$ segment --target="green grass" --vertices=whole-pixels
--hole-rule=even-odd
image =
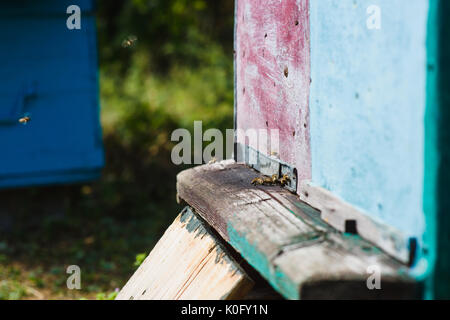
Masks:
[[[99,1],[98,24],[100,67],[101,116],[104,138],[106,165],[99,180],[81,185],[40,187],[0,191],[0,299],[112,299],[137,268],[181,209],[175,202],[177,173],[187,167],[172,164],[170,157],[173,144],[169,139],[173,130],[179,128],[193,129],[193,120],[202,120],[204,130],[212,127],[224,130],[233,126],[233,69],[232,52],[234,3],[228,1],[182,0],[147,1],[137,0],[118,0],[114,1]],[[68,290],[66,267],[77,264],[81,269],[81,290]],[[127,49],[121,46],[123,39],[133,33],[138,37],[137,44]]]
[[[220,48],[212,44],[207,49],[200,66],[191,67],[174,64],[166,73],[154,72],[146,56],[136,51],[126,72],[119,72],[112,63],[101,68],[101,110],[106,158],[106,166],[99,181],[80,185],[42,187],[0,191],[0,299],[112,299],[133,273],[181,209],[175,202],[176,174],[185,167],[172,165],[170,158],[172,143],[169,136],[175,128],[192,129],[194,120],[202,120],[205,127],[232,128],[233,100],[232,58],[223,54]],[[81,290],[68,290],[66,286],[66,269],[68,265],[78,265],[81,269]]]

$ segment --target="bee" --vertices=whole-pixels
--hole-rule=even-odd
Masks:
[[[212,164],[216,162],[217,160],[214,156],[208,163],[208,164]]]
[[[277,174],[273,174],[271,177],[271,180],[272,184],[276,184],[278,181],[278,176]]]
[[[275,174],[270,177],[265,176],[263,177],[257,177],[252,180],[251,184],[256,185],[276,185],[278,181],[278,175]]]
[[[31,121],[31,117],[28,113],[24,115],[22,116],[24,117],[19,118],[18,121],[20,123],[24,125],[25,125],[29,122]]]
[[[258,177],[257,177],[255,178],[251,181],[252,186],[253,185],[262,185],[264,184],[264,180],[262,178]]]
[[[123,48],[127,48],[133,46],[136,42],[137,41],[137,37],[133,35],[130,35],[122,41],[122,46]]]
[[[282,177],[282,178],[279,179],[279,183],[283,186],[287,184],[288,182],[289,180],[290,182],[290,177],[286,174],[285,173]]]
[[[273,183],[272,178],[268,177],[264,177],[263,180],[264,184],[268,185],[272,185]]]

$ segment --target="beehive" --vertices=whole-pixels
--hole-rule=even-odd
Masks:
[[[0,77],[2,80],[0,88],[0,187],[12,187],[39,184],[64,183],[93,179],[98,176],[100,169],[103,165],[103,152],[99,112],[97,50],[94,10],[94,3],[90,0],[64,1],[49,0],[37,1],[11,1],[0,2],[0,37],[2,41]],[[66,13],[69,5],[77,5],[81,10],[81,29],[69,29],[66,23],[71,14]],[[18,121],[26,115],[31,120],[25,125]]]

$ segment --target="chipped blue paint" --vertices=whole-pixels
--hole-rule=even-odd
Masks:
[[[227,225],[227,230],[229,238],[229,243],[245,258],[247,262],[257,270],[272,286],[275,289],[287,299],[299,299],[299,288],[280,270],[272,268],[268,257],[264,253],[260,252],[257,245],[249,242],[245,234],[241,234],[233,225],[231,220]]]

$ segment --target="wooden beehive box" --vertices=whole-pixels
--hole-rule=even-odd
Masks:
[[[435,296],[449,297],[450,279],[447,273],[449,245],[447,234],[450,224],[443,211],[449,206],[443,196],[448,190],[449,175],[446,168],[448,148],[448,129],[443,125],[448,117],[448,46],[445,39],[449,28],[444,16],[450,11],[446,1],[417,0],[407,4],[402,1],[272,1],[237,0],[236,24],[236,125],[238,149],[253,149],[262,154],[262,160],[252,167],[267,170],[265,164],[272,150],[263,143],[257,146],[245,141],[245,129],[279,129],[280,138],[278,156],[297,173],[296,192],[304,202],[320,210],[322,219],[341,231],[350,226],[361,236],[375,244],[397,260],[410,264],[417,278],[435,282]]]
[[[445,18],[450,9],[447,1],[416,0],[406,3],[402,1],[282,0],[237,0],[235,22],[235,159],[190,169],[179,174],[177,182],[178,198],[186,203],[285,298],[383,298],[450,297],[448,220],[445,212],[449,207],[446,195],[450,178],[447,167],[449,134],[445,124],[448,119],[448,59],[450,46],[444,41],[450,27]],[[249,181],[261,174],[268,176],[286,174],[291,178],[286,186],[251,185]],[[368,271],[374,265],[381,269],[383,290],[370,290],[367,285]],[[248,130],[275,132],[278,140],[263,139],[255,140]],[[425,290],[417,291],[419,281],[424,283]]]
[[[69,183],[97,178],[104,163],[102,139],[99,116],[98,73],[96,31],[93,0],[62,0],[22,1],[6,0],[0,2],[0,36],[4,44],[0,53],[0,77],[2,81],[0,88],[0,188],[59,183]],[[68,29],[67,21],[71,15],[66,12],[71,5],[77,5],[80,9],[80,29]],[[29,124],[24,125],[17,120],[26,117],[30,118]]]

